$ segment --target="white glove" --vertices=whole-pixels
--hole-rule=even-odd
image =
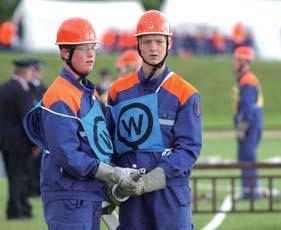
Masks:
[[[124,187],[124,194],[132,196],[137,195],[141,195],[145,193],[160,190],[166,187],[166,180],[164,172],[162,168],[158,167],[157,167],[151,171],[147,174],[142,177],[137,181],[132,180],[132,183],[125,186],[121,182],[120,187],[121,191]],[[130,188],[130,190],[127,189]]]
[[[95,178],[104,181],[108,183],[120,184],[121,183],[127,186],[128,184],[132,183],[132,177],[138,173],[138,170],[130,168],[113,167],[104,163],[100,162],[98,169],[95,175]]]

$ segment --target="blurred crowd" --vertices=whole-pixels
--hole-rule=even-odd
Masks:
[[[185,29],[185,26],[173,29],[173,45],[170,53],[173,55],[178,55],[184,57],[193,56],[216,55],[231,55],[237,46],[243,46],[254,47],[254,38],[250,30],[243,24],[239,22],[234,25],[231,29],[231,33],[227,34],[215,28],[206,26],[202,27],[194,27],[192,32]],[[132,31],[121,31],[115,28],[111,28],[104,32],[101,38],[101,52],[106,53],[117,53],[119,54],[124,51],[130,49],[135,49],[137,42]],[[12,21],[8,20],[0,23],[0,48],[7,50],[14,49],[20,45],[17,36],[17,30]]]
[[[254,38],[250,30],[246,26],[241,23],[236,23],[232,29],[231,34],[226,34],[222,32],[215,28],[208,27],[200,28],[194,28],[193,32],[184,30],[184,27],[173,30],[173,46],[170,54],[182,56],[207,55],[227,54],[231,55],[237,47],[242,46],[254,47]],[[124,32],[121,32],[115,29],[108,29],[103,35],[101,41],[102,41],[103,51],[106,53],[119,53],[125,50],[135,48],[136,46],[136,39],[134,38],[134,34],[128,31]]]

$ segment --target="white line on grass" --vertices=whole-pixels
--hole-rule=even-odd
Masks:
[[[226,213],[217,213],[213,218],[202,230],[215,230],[223,221],[226,216]],[[224,200],[222,205],[221,207],[221,211],[224,212],[230,211],[230,210],[232,207],[232,202],[231,195],[228,195]]]
[[[201,158],[203,159],[202,162],[211,164],[222,163],[233,163],[238,162],[234,160],[229,158],[222,158],[221,156],[215,155],[213,155],[209,157]],[[261,161],[260,162],[278,163],[281,163],[281,157],[271,157],[273,158],[268,158]]]

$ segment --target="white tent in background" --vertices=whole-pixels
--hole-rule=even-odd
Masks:
[[[136,22],[143,12],[143,9],[139,1],[69,1],[47,0],[22,0],[14,13],[13,20],[20,31],[20,47],[27,51],[35,52],[48,51],[54,51],[58,49],[54,44],[55,42],[57,30],[63,20],[72,17],[82,17],[87,19],[93,23],[98,37],[100,38],[104,31],[109,28],[116,28],[122,31],[134,30]]]
[[[256,48],[258,52],[258,57],[265,59],[281,59],[281,22],[280,18],[281,6],[281,1],[263,0],[166,0],[166,1],[162,8],[162,12],[165,13],[173,28],[179,28],[190,25],[192,27],[197,25],[201,26],[204,25],[218,28],[221,31],[227,34],[231,34],[231,30],[234,24],[238,22],[241,22],[247,26],[254,36]]]

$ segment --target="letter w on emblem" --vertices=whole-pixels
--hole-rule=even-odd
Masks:
[[[140,114],[138,118],[138,120],[137,125],[134,118],[132,115],[129,119],[129,123],[127,127],[127,123],[126,125],[125,120],[122,120],[122,123],[125,129],[128,133],[129,136],[131,136],[131,131],[133,126],[134,129],[136,134],[138,135],[142,132],[141,131],[143,120],[143,114]]]
[[[100,133],[100,136],[103,140],[106,145],[109,149],[113,149],[112,143],[111,142],[111,138],[109,134],[103,130],[102,133],[101,135]]]

